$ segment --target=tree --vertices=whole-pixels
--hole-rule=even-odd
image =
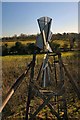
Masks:
[[[52,49],[54,52],[60,50],[59,47],[60,49],[60,44],[55,43],[51,43],[50,45]]]
[[[8,50],[9,52],[7,45],[8,44],[6,44],[2,46],[2,53],[3,57],[4,55],[8,55]]]
[[[24,46],[21,42],[16,42],[15,44],[15,48],[18,54],[23,54],[23,50]]]
[[[35,47],[34,43],[29,43],[28,46],[28,52],[27,50],[28,54],[33,54],[35,49]]]
[[[63,46],[64,51],[67,51],[68,49],[68,44],[65,43]]]
[[[70,41],[70,51],[74,46],[75,38],[71,38]]]
[[[15,46],[13,46],[9,49],[9,53],[12,54],[17,53],[16,50]]]

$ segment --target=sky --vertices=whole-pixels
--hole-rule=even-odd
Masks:
[[[80,34],[80,1],[78,4],[78,31]]]
[[[20,35],[22,33],[29,35],[30,34],[36,34],[40,32],[39,27],[37,21],[37,19],[44,16],[48,16],[48,17],[52,18],[51,32],[52,31],[53,33],[76,32],[77,34],[78,30],[78,3],[76,2],[3,2],[2,5],[2,36],[13,36],[15,34]]]
[[[2,26],[2,5],[0,1],[0,39],[2,34],[2,28],[1,30]]]

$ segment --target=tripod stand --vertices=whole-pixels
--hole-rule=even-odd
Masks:
[[[40,67],[40,68],[36,81],[34,81],[34,73],[35,61],[36,55],[33,55],[33,64],[31,68],[30,81],[28,91],[28,97],[26,111],[26,120],[33,120],[40,111],[47,105],[49,108],[52,114],[53,115],[54,115],[60,120],[61,118],[61,117],[54,109],[54,105],[53,107],[51,103],[50,102],[50,100],[53,98],[58,98],[56,97],[61,96],[63,95],[65,91],[64,88],[65,90],[64,86],[64,82],[62,74],[63,70],[61,66],[61,60],[60,62],[61,56],[60,52],[59,54],[54,53],[50,54],[48,53],[44,55],[44,58],[42,63]],[[53,72],[52,71],[52,70],[49,60],[50,55],[51,56],[53,56],[55,58],[57,55],[59,60],[57,61],[59,65],[60,69],[60,79],[59,84],[57,83],[55,84],[59,86],[55,87],[57,88],[53,90],[54,89],[49,89],[49,85],[50,87],[52,86],[48,83],[53,82],[55,82],[55,80],[53,81],[51,81],[51,78],[49,72]],[[29,107],[30,109],[30,105],[32,98],[32,93],[34,92],[35,90],[35,92],[34,96],[36,97],[40,97],[43,101],[43,102],[36,110],[32,115],[32,113],[28,113],[30,112]],[[66,115],[64,115],[66,119],[65,120],[67,119],[67,112],[66,105],[66,101],[65,99],[61,100],[63,101],[64,106],[63,110],[64,108],[64,114]],[[42,82],[40,83],[43,83],[39,85],[39,82],[38,82],[40,78],[41,74],[42,71]],[[54,64],[54,66],[55,66],[56,62],[55,60],[53,64]],[[56,74],[55,73],[55,78],[57,78]],[[56,67],[55,67],[54,67],[54,68],[56,72]],[[58,102],[57,100],[56,102]],[[50,68],[50,71],[49,70]],[[60,113],[60,110],[59,111]]]

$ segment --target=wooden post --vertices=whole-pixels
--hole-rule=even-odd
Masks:
[[[74,90],[76,93],[79,99],[80,99],[80,89],[77,84],[77,82],[76,84],[72,77],[69,73],[65,66],[64,65],[62,61],[62,65],[65,71],[70,83],[71,83],[74,89]]]
[[[58,57],[60,70],[60,82],[62,86],[64,83],[64,82],[63,69],[62,64],[61,53],[58,53]]]
[[[67,120],[68,120],[67,111],[67,106],[66,99],[64,99],[63,103],[64,101],[63,105],[64,103],[64,118],[62,119]]]
[[[42,70],[43,62],[42,62],[38,75],[36,81],[38,81],[40,77]]]
[[[54,73],[56,84],[57,87],[57,75],[56,68],[55,59],[55,55],[54,57],[54,64],[53,62],[54,68]]]
[[[29,120],[28,111],[29,113],[29,108],[31,100],[32,92],[32,88],[30,84],[32,81],[33,83],[34,74],[34,70],[36,57],[36,54],[34,52],[33,57],[31,69],[30,79],[28,91],[28,96],[26,108],[26,120]]]
[[[16,81],[12,86],[6,96],[6,99],[4,100],[0,109],[0,114],[10,99],[17,89],[21,83],[24,78],[27,74],[30,68],[30,67],[29,65],[27,70],[25,70],[25,72],[20,75],[17,79]]]
[[[64,83],[64,75],[62,62],[61,55],[61,53],[59,53],[58,56],[59,61],[60,73],[60,78],[61,86],[60,86],[61,88]],[[68,120],[67,113],[67,107],[66,100],[64,99],[66,99],[64,94],[62,95],[63,99],[63,105],[64,109],[63,107],[64,113],[63,118],[64,120]]]

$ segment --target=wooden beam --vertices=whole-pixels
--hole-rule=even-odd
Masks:
[[[20,75],[17,79],[16,81],[12,86],[6,96],[6,99],[4,100],[0,109],[0,114],[4,108],[14,93],[17,89],[21,83],[23,79],[27,74],[30,68],[30,65],[26,71],[25,69],[25,72]]]
[[[64,83],[64,74],[62,64],[61,53],[58,54],[59,65],[60,73],[59,71],[60,77],[60,81],[62,86]]]
[[[54,61],[53,65],[54,69],[54,75],[56,83],[56,87],[57,85],[57,73],[55,61],[55,55],[54,57]]]
[[[69,73],[65,66],[64,65],[62,61],[62,65],[65,71],[70,83],[72,84],[73,88],[77,95],[80,100],[80,89],[77,84],[77,82],[76,84],[72,77]]]
[[[55,115],[56,116],[58,120],[61,120],[61,118],[57,112],[56,112],[50,102],[48,105],[49,109],[50,108],[52,115]]]
[[[44,103],[40,105],[31,117],[30,120],[31,120],[42,110],[45,106],[46,105],[47,105],[49,101],[53,96],[52,94],[43,102]]]
[[[36,81],[38,81],[40,77],[42,69],[43,63],[44,62],[42,62],[38,75]]]
[[[29,118],[28,116],[30,103],[31,101],[32,92],[32,88],[30,84],[31,82],[32,80],[33,82],[34,74],[34,70],[36,57],[36,54],[34,52],[33,57],[31,69],[30,78],[28,93],[28,95],[26,108],[26,120],[30,119]]]
[[[31,83],[30,85],[32,86],[33,85],[34,87],[33,86],[34,90],[41,99],[43,99],[44,102],[46,100],[46,96],[40,92],[37,86],[35,85],[34,85]],[[50,102],[48,102],[47,106],[48,104],[48,106],[51,110],[52,114],[54,114],[58,119],[59,120],[60,120],[60,116],[59,115],[54,109]],[[52,96],[54,96],[54,93],[52,93]],[[44,107],[44,106],[43,105],[43,107]],[[37,112],[37,114],[38,114],[38,113]],[[35,115],[34,116],[35,118]],[[32,116],[31,117],[32,119]]]

